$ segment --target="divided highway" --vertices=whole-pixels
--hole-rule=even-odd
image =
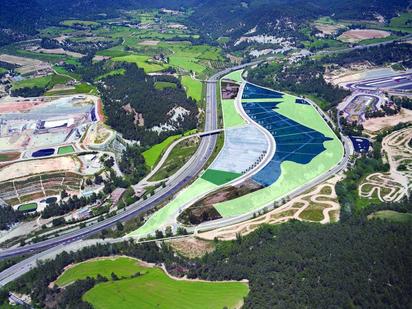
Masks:
[[[124,222],[149,210],[171,197],[191,181],[205,166],[212,154],[216,144],[217,134],[203,136],[197,151],[189,161],[166,186],[158,191],[152,196],[143,201],[139,201],[129,206],[125,211],[118,214],[105,220],[84,228],[69,233],[64,235],[26,246],[10,249],[0,251],[0,260],[9,257],[32,253],[36,252],[40,250],[45,250],[60,245],[65,245],[88,237],[114,225],[118,222]],[[259,63],[261,61],[257,61],[226,69],[213,75],[207,82],[206,103],[205,132],[217,130],[217,98],[216,93],[217,89],[216,82],[223,76],[235,70]]]

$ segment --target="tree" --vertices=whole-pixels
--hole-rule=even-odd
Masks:
[[[172,227],[171,226],[167,226],[165,230],[165,236],[168,237],[172,237],[173,235]]]
[[[114,281],[118,281],[119,279],[119,278],[113,271],[111,274],[111,280]]]
[[[155,233],[155,238],[158,239],[164,238],[163,232],[159,230],[156,230]]]

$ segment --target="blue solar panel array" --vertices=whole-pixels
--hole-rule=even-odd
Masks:
[[[324,142],[332,139],[325,136],[321,133],[296,122],[280,114],[275,111],[279,102],[254,102],[250,103],[243,103],[243,108],[250,118],[269,131],[276,141],[276,151],[270,162],[260,171],[251,178],[264,186],[268,186],[274,183],[279,177],[281,173],[280,166],[283,161],[291,161],[302,164],[307,164],[315,157],[326,150],[323,144]],[[254,87],[252,92],[256,93]],[[247,91],[247,86],[244,91]],[[246,94],[248,97],[250,94]]]

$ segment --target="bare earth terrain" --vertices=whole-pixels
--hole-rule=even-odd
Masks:
[[[395,202],[401,200],[405,195],[409,194],[412,184],[412,149],[408,144],[412,137],[412,128],[410,127],[392,133],[384,138],[382,142],[382,148],[386,155],[390,168],[389,173],[376,173],[369,175],[359,187],[359,196],[369,198],[376,197],[383,202]]]
[[[381,30],[369,29],[352,29],[343,33],[339,38],[342,41],[351,43],[355,43],[368,39],[385,38],[389,36],[390,36],[390,32]]]
[[[11,179],[18,178],[41,173],[53,172],[60,171],[69,171],[78,172],[81,167],[80,161],[71,156],[66,156],[64,157],[60,157],[38,160],[23,161],[11,164],[8,165],[0,169],[0,181],[6,181]]]
[[[401,113],[395,114],[397,115],[375,118],[371,118],[365,121],[363,124],[364,129],[370,132],[376,132],[381,130],[385,128],[392,127],[399,123],[401,123],[412,122],[412,110],[410,110],[402,108],[400,112]]]

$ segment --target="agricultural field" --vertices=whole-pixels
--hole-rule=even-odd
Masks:
[[[162,71],[164,69],[168,67],[166,65],[150,62],[149,61],[150,57],[149,56],[141,55],[128,55],[126,56],[114,57],[111,61],[134,63],[139,67],[143,69],[146,73],[150,73]]]
[[[383,39],[387,38],[391,36],[391,33],[387,31],[371,29],[352,29],[343,33],[339,38],[341,41],[351,43],[356,43],[367,40],[378,39]]]
[[[71,20],[66,20],[61,22],[61,25],[71,27],[75,25],[90,26],[95,26],[99,25],[99,23],[92,21],[79,20],[73,19],[69,19]]]
[[[406,12],[401,14],[400,15],[400,16],[392,18],[390,22],[390,26],[395,28],[406,29],[411,29],[412,27],[412,12]]]
[[[42,77],[24,80],[17,82],[13,84],[13,89],[18,89],[27,87],[28,88],[38,87],[41,88],[49,89],[58,84],[63,84],[72,79],[68,77],[61,75],[50,75],[48,76]]]

